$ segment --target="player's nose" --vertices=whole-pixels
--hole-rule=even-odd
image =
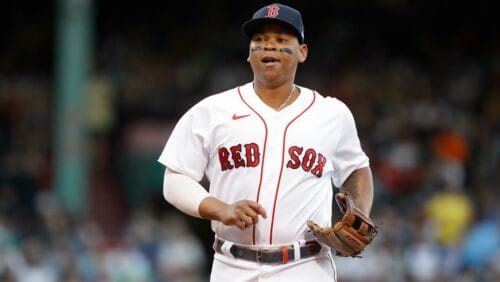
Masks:
[[[274,43],[270,42],[266,42],[263,47],[265,51],[275,51],[276,49],[276,47]]]

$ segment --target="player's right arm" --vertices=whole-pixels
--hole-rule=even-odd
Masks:
[[[266,213],[262,206],[255,201],[245,200],[241,200],[231,204],[228,204],[214,197],[210,196],[203,186],[191,177],[180,173],[175,172],[167,168],[164,175],[163,193],[166,200],[175,207],[186,214],[196,217],[220,221],[224,224],[230,226],[236,226],[242,230],[257,223],[259,214],[266,218]]]
[[[255,225],[258,221],[258,217],[260,214],[263,218],[267,218],[266,212],[260,204],[254,201],[246,200],[241,200],[232,204],[228,204],[221,201],[214,197],[207,197],[199,204],[199,214],[204,218],[221,221],[223,223],[230,226],[234,225],[242,230],[250,226]]]

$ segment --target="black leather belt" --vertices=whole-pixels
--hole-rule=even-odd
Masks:
[[[228,249],[235,258],[266,264],[275,264],[280,263],[284,264],[295,259],[294,245],[285,246],[276,249],[262,250],[254,250],[234,244]],[[304,258],[311,257],[319,253],[322,247],[315,241],[306,241],[304,245],[300,247],[300,258]],[[214,244],[214,248],[216,252],[222,253],[221,249],[224,242],[223,240],[217,238]]]

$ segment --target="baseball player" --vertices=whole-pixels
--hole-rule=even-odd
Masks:
[[[318,240],[308,228],[308,221],[313,221],[320,226],[330,226],[332,214],[332,182],[350,195],[357,209],[369,215],[372,206],[373,188],[369,160],[361,148],[352,114],[345,104],[334,98],[321,96],[318,92],[294,83],[297,66],[307,59],[308,48],[304,41],[304,28],[301,15],[296,9],[280,4],[271,4],[260,9],[243,26],[243,32],[250,39],[248,61],[253,72],[253,81],[202,100],[185,113],[174,128],[158,161],[166,167],[164,178],[164,197],[171,204],[188,215],[211,220],[211,226],[214,233],[214,259],[211,272],[211,281],[336,281],[336,271],[330,246]],[[199,182],[205,174],[210,183],[208,192]]]

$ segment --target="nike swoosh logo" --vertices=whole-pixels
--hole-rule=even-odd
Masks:
[[[252,114],[240,115],[233,114],[232,119],[234,120],[238,120],[249,116]]]

